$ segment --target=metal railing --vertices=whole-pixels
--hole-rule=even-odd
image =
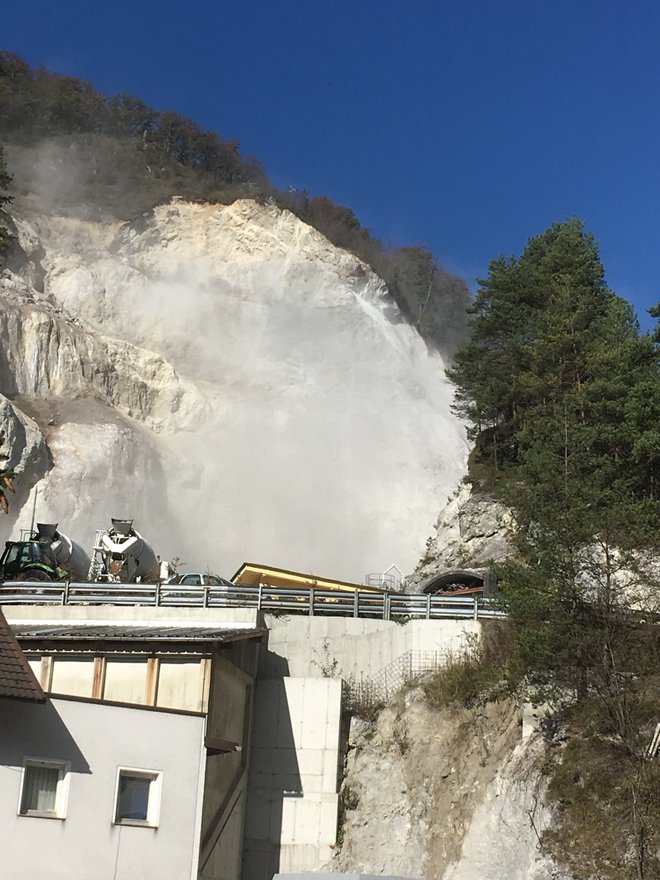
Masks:
[[[370,573],[365,576],[364,583],[367,586],[387,590],[398,590],[401,585],[401,579],[395,574],[386,572],[382,573]]]
[[[252,608],[275,614],[302,614],[312,616],[322,615],[389,620],[404,623],[409,619],[480,619],[506,616],[481,597],[465,596],[461,597],[360,592],[342,592],[305,588],[282,588],[235,586],[182,587],[177,585],[63,583],[22,581],[18,582],[0,582],[0,605],[112,605],[211,608]]]
[[[431,651],[409,650],[371,676],[349,676],[344,683],[347,705],[352,709],[367,710],[389,700],[404,687],[411,687],[425,675],[438,669],[447,662],[447,654],[439,651]]]

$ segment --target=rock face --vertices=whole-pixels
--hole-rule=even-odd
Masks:
[[[431,709],[418,689],[382,711],[375,722],[358,722],[353,728],[342,794],[344,803],[343,842],[331,865],[332,870],[380,874],[397,873],[437,880],[559,880],[563,875],[540,853],[539,838],[551,817],[543,802],[542,741],[535,735],[522,742],[520,732],[520,712],[514,703],[508,700],[472,709]]]
[[[428,539],[425,552],[412,576],[407,579],[407,591],[416,592],[433,576],[444,571],[455,569],[486,569],[492,561],[501,561],[512,553],[511,541],[513,524],[512,512],[503,504],[484,494],[473,495],[468,485],[462,484],[448,500],[435,522],[435,533]]]
[[[16,460],[20,494],[0,538],[29,524],[36,490],[38,519],[59,522],[67,533],[89,548],[95,528],[107,527],[111,516],[130,516],[164,558],[181,557],[189,567],[209,568],[227,576],[246,559],[353,580],[393,564],[410,571],[420,555],[432,510],[464,473],[467,450],[463,429],[450,412],[451,393],[442,361],[401,317],[384,284],[368,267],[287,212],[245,200],[224,207],[175,201],[132,224],[94,222],[37,212],[34,198],[14,202],[15,246],[0,279],[0,382],[9,447]]]

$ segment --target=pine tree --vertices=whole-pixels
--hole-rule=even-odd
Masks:
[[[630,306],[607,288],[595,241],[576,219],[554,226],[529,242],[521,257],[493,261],[488,278],[482,282],[473,308],[472,338],[458,354],[451,376],[457,387],[457,410],[468,418],[475,443],[474,463],[500,478],[490,485],[516,512],[519,556],[501,572],[511,612],[518,625],[519,648],[527,668],[583,693],[590,675],[598,677],[615,667],[623,645],[614,636],[625,617],[629,594],[622,587],[622,572],[640,564],[639,549],[654,546],[660,523],[658,488],[660,453],[660,389],[657,345],[650,337],[641,335]]]
[[[565,395],[572,391],[579,407],[587,378],[586,365],[600,332],[620,301],[605,286],[603,269],[593,237],[584,232],[581,221],[574,219],[565,223],[553,225],[546,233],[530,241],[520,259],[501,257],[491,263],[488,279],[481,282],[472,311],[472,335],[467,345],[458,352],[450,377],[457,387],[456,410],[470,422],[472,436],[477,442],[477,458],[500,469],[519,464],[526,422],[540,406],[552,413]],[[625,318],[621,329],[625,336],[630,329]]]

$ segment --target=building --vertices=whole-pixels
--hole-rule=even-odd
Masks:
[[[185,620],[181,609],[152,609],[103,607],[68,609],[45,607],[29,609],[11,608],[13,630],[23,650],[22,654],[3,620],[0,637],[0,837],[3,841],[3,873],[14,880],[89,878],[96,880],[180,880],[187,877],[207,880],[240,880],[253,688],[264,629],[242,622],[236,627],[207,615],[203,621]],[[6,681],[14,674],[14,690]]]
[[[320,871],[331,861],[337,832],[339,784],[347,738],[346,711],[355,690],[390,694],[417,670],[434,668],[481,631],[477,604],[454,599],[431,616],[433,596],[397,596],[358,585],[246,564],[234,579],[250,579],[250,586],[190,589],[183,593],[158,585],[114,588],[71,584],[8,585],[0,589],[0,599],[25,656],[8,642],[8,675],[0,662],[0,841],[5,842],[7,876],[21,880],[88,878],[92,880],[176,880],[271,880],[276,872]],[[384,613],[395,597],[407,623]],[[17,675],[17,691],[2,692],[12,674]],[[324,604],[312,600],[332,584]],[[294,576],[308,581],[295,591],[291,582]],[[268,589],[273,591],[269,615],[264,610]]]

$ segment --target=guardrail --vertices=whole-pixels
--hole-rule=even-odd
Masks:
[[[17,582],[0,582],[0,605],[113,605],[212,608],[252,608],[276,614],[305,614],[311,616],[323,615],[381,619],[404,622],[408,619],[478,619],[504,617],[504,613],[492,607],[486,598],[469,596],[458,597],[411,594],[330,591],[311,588],[277,588],[234,586],[183,587],[176,585],[62,583],[21,581]]]

